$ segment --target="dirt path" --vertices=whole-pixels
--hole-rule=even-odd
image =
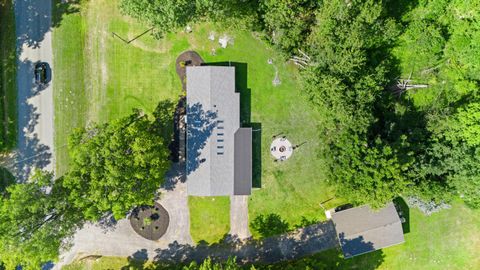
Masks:
[[[17,81],[18,93],[17,97],[18,117],[18,146],[14,171],[20,181],[26,180],[33,168],[39,168],[51,171],[55,171],[54,150],[54,117],[53,94],[53,68],[51,20],[51,0],[16,0],[15,5],[15,14],[17,45]],[[38,61],[48,63],[50,67],[47,73],[47,85],[39,86],[34,83],[34,66]]]

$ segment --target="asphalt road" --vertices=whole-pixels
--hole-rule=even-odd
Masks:
[[[18,121],[18,147],[15,172],[20,181],[27,179],[33,168],[38,168],[53,171],[55,167],[54,156],[54,120],[53,89],[53,69],[51,21],[52,4],[50,0],[15,0],[15,7],[17,46],[17,80],[18,94],[17,99]],[[34,67],[36,62],[46,62],[49,66],[47,74],[47,84],[40,86],[34,83]]]

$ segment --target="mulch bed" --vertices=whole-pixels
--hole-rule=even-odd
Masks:
[[[166,232],[169,225],[169,215],[165,208],[156,202],[154,206],[142,206],[135,208],[129,218],[132,227],[136,233],[145,238],[151,240],[157,240],[161,238]]]
[[[176,60],[176,70],[177,74],[180,78],[182,85],[183,92],[184,91],[186,91],[186,66],[199,66],[203,64],[204,62],[203,60],[197,52],[193,51],[186,51],[179,55]]]

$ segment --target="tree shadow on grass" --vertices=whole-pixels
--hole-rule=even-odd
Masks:
[[[200,243],[195,246],[180,244],[176,242],[169,244],[168,248],[156,250],[156,254],[154,261],[159,264],[180,264],[194,262],[200,263],[209,257],[216,261],[226,261],[230,257],[236,257],[238,263],[242,265],[253,263],[274,263],[286,260],[290,260],[304,257],[318,252],[336,247],[338,243],[336,239],[336,235],[333,223],[329,221],[323,223],[319,223],[288,233],[274,236],[259,240],[251,239],[241,240],[235,235],[226,235],[222,242],[210,244],[206,243]]]
[[[52,0],[53,2],[52,15],[52,27],[59,27],[61,24],[61,22],[65,16],[76,13],[80,12],[80,6],[84,0],[70,0],[66,1],[62,0]]]
[[[149,259],[147,250],[146,249],[142,249],[137,251],[131,255],[127,258],[128,262],[128,265],[122,267],[121,270],[144,270]]]
[[[289,223],[284,220],[278,214],[273,213],[266,215],[260,215],[256,217],[250,222],[250,227],[257,232],[264,238],[270,237],[276,235],[288,232],[289,228]]]

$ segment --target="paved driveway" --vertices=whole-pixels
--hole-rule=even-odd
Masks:
[[[249,196],[236,196],[234,195],[230,197],[230,230],[229,234],[237,237],[241,239],[249,238],[251,235],[249,229],[248,204]]]
[[[18,93],[17,98],[18,120],[18,137],[16,159],[16,163],[13,169],[20,181],[27,179],[32,168],[42,168],[50,171],[54,171],[54,154],[53,150],[54,142],[54,114],[52,78],[53,70],[51,32],[51,0],[15,0],[15,15],[17,42],[17,81]],[[50,68],[47,74],[48,83],[43,86],[34,85],[34,64],[39,61],[49,63]]]
[[[154,257],[157,249],[161,249],[168,248],[169,244],[176,242],[185,245],[194,245],[190,235],[190,221],[188,205],[188,198],[185,184],[182,178],[181,165],[175,164],[167,176],[167,183],[172,183],[175,185],[169,185],[170,190],[161,190],[161,197],[158,201],[169,213],[170,221],[169,226],[165,234],[159,240],[155,241],[148,240],[135,233],[127,219],[123,219],[117,222],[116,226],[111,226],[106,228],[97,224],[88,224],[76,233],[73,240],[73,247],[67,252],[61,254],[59,262],[56,269],[60,269],[61,266],[71,263],[74,259],[89,255],[117,256],[126,257],[131,255],[138,250],[144,250],[147,256]]]
[[[155,257],[148,257],[157,261],[173,263],[195,261],[200,262],[209,257],[216,260],[226,260],[231,256],[235,256],[239,262],[246,263],[259,262],[269,264],[285,260],[290,260],[300,258],[329,249],[337,247],[338,243],[333,222],[329,221],[312,225],[295,231],[290,233],[261,240],[252,240],[244,242],[238,239],[232,239],[228,242],[220,244],[191,246],[178,243],[173,243],[166,249],[157,249]]]

